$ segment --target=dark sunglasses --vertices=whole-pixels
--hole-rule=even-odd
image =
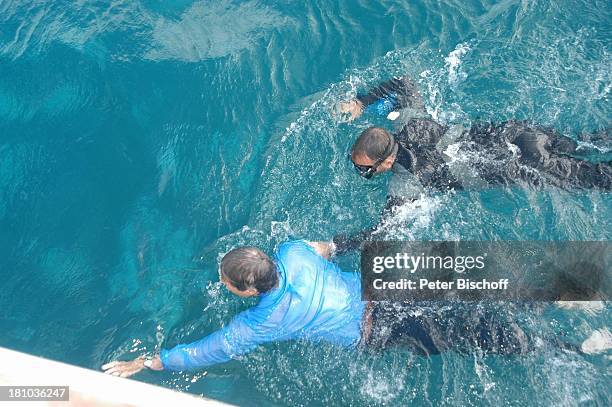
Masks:
[[[366,179],[370,179],[376,172],[378,167],[394,152],[395,144],[396,144],[395,140],[391,137],[383,155],[382,158],[378,159],[373,165],[365,166],[367,165],[360,165],[353,162],[353,164],[360,176]],[[351,159],[352,162],[352,156]]]

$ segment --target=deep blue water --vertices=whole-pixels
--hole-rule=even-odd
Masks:
[[[609,1],[293,1],[26,1],[0,0],[0,345],[96,369],[107,361],[196,339],[220,326],[246,305],[219,286],[216,265],[220,255],[238,244],[259,245],[269,250],[289,237],[328,239],[335,233],[357,230],[376,221],[385,196],[386,178],[365,182],[355,174],[345,156],[358,133],[373,123],[391,125],[372,116],[340,125],[330,113],[335,104],[392,75],[408,74],[418,81],[430,113],[442,122],[469,124],[474,120],[532,119],[593,145],[593,159],[610,158],[611,140],[587,135],[610,127],[612,72],[612,8]],[[138,379],[245,405],[354,405],[405,404],[434,405],[611,405],[609,359],[605,356],[584,357],[547,351],[521,358],[440,356],[425,360],[399,351],[379,357],[306,344],[285,343],[265,346],[244,359],[194,373],[142,373]],[[612,236],[612,200],[609,194],[513,188],[428,197],[402,211],[387,228],[390,236],[415,239],[609,240]],[[609,307],[595,314],[554,310],[524,316],[536,332],[561,332],[577,342],[610,322]],[[358,268],[356,257],[339,260],[346,271]]]

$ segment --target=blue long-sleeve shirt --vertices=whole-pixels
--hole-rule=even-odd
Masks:
[[[225,327],[191,344],[177,346],[170,350],[162,350],[160,356],[164,368],[168,370],[185,370],[199,368],[223,362],[247,353],[263,343],[274,341],[301,339],[324,341],[347,347],[356,345],[360,337],[360,328],[364,305],[361,298],[360,274],[342,272],[339,267],[322,257],[304,241],[292,241],[281,244],[276,254],[275,263],[280,276],[278,287],[262,295],[257,305],[239,314]]]

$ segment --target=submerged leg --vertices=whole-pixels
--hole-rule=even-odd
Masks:
[[[520,149],[520,163],[538,170],[541,176],[553,185],[565,188],[598,188],[604,190],[612,190],[612,161],[597,163],[570,156],[576,152],[577,143],[573,140],[551,130],[534,127],[527,127],[523,123],[522,127],[515,126],[514,130],[515,134],[511,142]]]
[[[525,355],[537,349],[536,345],[517,323],[506,316],[490,312],[468,311],[455,312],[442,315],[412,315],[397,308],[391,308],[374,310],[372,334],[367,342],[368,346],[377,349],[385,349],[395,347],[406,348],[417,354],[425,356],[434,355],[449,351],[465,354],[480,353],[502,355]],[[542,346],[556,350],[582,353],[580,346],[565,342],[555,337],[543,339]]]
[[[547,161],[543,167],[546,177],[554,177],[553,182],[563,187],[597,188],[608,191],[612,188],[612,161],[595,163],[570,157],[554,156]]]
[[[376,309],[373,315],[373,325],[372,334],[368,342],[369,346],[380,349],[392,347],[400,347],[409,349],[418,354],[427,356],[439,354],[446,351],[453,351],[466,354],[482,351],[485,353],[510,355],[515,354],[525,354],[533,348],[523,330],[515,323],[488,312],[483,313],[459,311],[440,315],[435,313],[426,315],[411,315],[410,311],[406,312],[391,307],[390,309]]]

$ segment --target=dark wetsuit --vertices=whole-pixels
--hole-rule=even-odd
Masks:
[[[468,156],[470,168],[474,174],[488,184],[505,184],[524,183],[534,186],[551,185],[567,189],[576,188],[596,188],[609,191],[612,187],[612,162],[594,163],[571,156],[576,153],[577,143],[573,140],[559,134],[551,129],[545,128],[522,121],[509,121],[499,124],[478,124],[458,135],[452,142],[463,156]],[[422,185],[439,190],[465,188],[464,184],[453,170],[454,164],[453,157],[445,157],[448,153],[441,151],[438,144],[446,134],[448,128],[428,119],[410,119],[395,137],[401,148],[397,159],[397,163],[417,176]]]
[[[577,143],[553,130],[524,121],[509,121],[498,124],[484,123],[475,124],[469,130],[458,126],[443,126],[428,117],[410,118],[394,136],[399,145],[397,158],[392,168],[393,176],[390,182],[388,199],[383,214],[384,218],[395,206],[417,199],[423,192],[483,188],[489,185],[503,185],[522,184],[537,187],[549,185],[567,189],[596,189],[608,191],[612,188],[612,161],[594,163],[576,157]],[[426,116],[418,91],[413,83],[404,77],[386,82],[364,96],[357,97],[367,107],[386,99],[386,111],[409,108],[422,116]],[[333,237],[338,253],[357,248],[377,228],[371,228],[349,238],[343,235]]]
[[[523,355],[534,351],[537,346],[537,340],[526,333],[509,313],[479,308],[458,308],[454,306],[445,309],[438,306],[433,309],[416,307],[412,304],[378,302],[367,304],[362,327],[362,345],[372,350],[383,350],[395,347],[400,347],[422,356],[436,355],[448,351],[466,354],[478,353],[504,355]],[[579,346],[562,340],[554,335],[546,335],[539,338],[541,344],[551,349],[582,353]]]

